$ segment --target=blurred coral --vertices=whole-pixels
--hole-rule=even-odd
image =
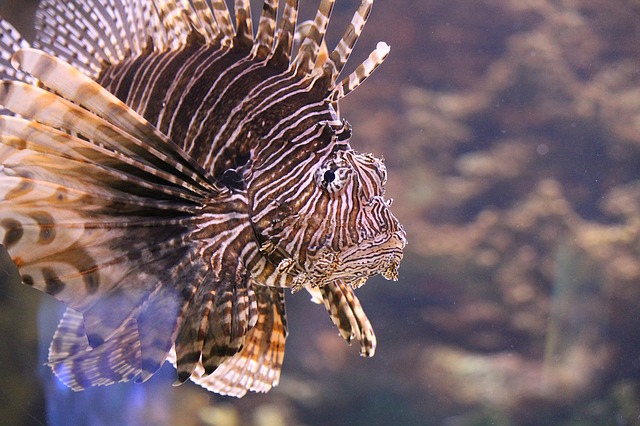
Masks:
[[[353,99],[347,110],[355,112],[354,129],[366,128],[366,138],[376,152],[385,152],[390,173],[390,194],[398,197],[397,210],[410,238],[409,261],[403,265],[405,277],[423,277],[419,283],[405,282],[404,296],[419,295],[423,306],[417,339],[421,339],[423,392],[442,403],[429,407],[442,415],[493,406],[522,424],[556,423],[576,416],[590,418],[580,407],[588,401],[600,400],[609,405],[617,378],[639,380],[640,337],[637,332],[640,283],[640,33],[637,25],[640,9],[633,1],[613,4],[595,0],[560,2],[544,0],[486,1],[471,5],[467,2],[410,2],[411,14],[386,3],[385,15],[414,29],[390,41],[395,69],[376,82],[382,89]],[[381,94],[395,99],[383,110],[384,120],[367,120],[381,105],[363,97]],[[593,425],[606,417],[594,417]],[[385,343],[399,347],[401,341]]]

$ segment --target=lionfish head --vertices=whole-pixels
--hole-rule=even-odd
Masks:
[[[255,220],[253,224],[264,251],[278,264],[278,269],[293,278],[293,289],[317,287],[337,282],[356,288],[364,284],[368,277],[379,274],[390,280],[398,280],[397,272],[406,242],[406,235],[402,226],[390,210],[391,200],[385,199],[386,170],[383,160],[351,149],[349,145],[351,130],[347,122],[338,120],[330,105],[328,111],[333,120],[315,123],[316,136],[308,140],[306,144],[325,147],[308,151],[303,144],[291,148],[276,167],[270,167],[254,194],[252,205],[257,209],[251,214]]]
[[[322,287],[332,282],[359,288],[371,275],[382,274],[386,279],[395,280],[406,239],[402,226],[390,211],[391,201],[384,198],[386,171],[383,161],[371,155],[356,152],[350,147],[351,129],[346,121],[340,120],[336,111],[338,102],[362,83],[383,61],[389,52],[389,46],[382,42],[356,70],[340,81],[338,77],[345,64],[370,12],[372,1],[364,0],[334,52],[328,53],[323,41],[332,1],[322,2],[315,22],[302,24],[296,33],[297,55],[290,63],[289,70],[292,79],[288,89],[279,91],[279,100],[271,100],[270,116],[256,114],[262,129],[261,142],[256,143],[251,155],[253,172],[248,190],[252,224],[263,253],[277,266],[271,285],[298,288]]]
[[[386,182],[386,170],[383,161],[370,154],[362,154],[352,150],[341,150],[336,152],[316,167],[312,184],[315,199],[321,200],[312,214],[314,231],[306,249],[307,259],[306,269],[308,274],[319,278],[315,284],[320,285],[328,281],[340,280],[354,287],[360,287],[370,275],[381,274],[387,279],[396,281],[398,277],[397,270],[403,255],[403,249],[406,243],[406,236],[402,226],[390,211],[391,201],[384,198],[384,186]]]

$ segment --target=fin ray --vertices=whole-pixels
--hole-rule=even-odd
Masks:
[[[371,325],[363,310],[361,305],[351,287],[339,281],[335,281],[320,288],[322,299],[326,308],[330,315],[332,321],[336,326],[344,339],[349,342],[354,338],[359,341],[361,348],[361,356],[370,357],[374,355],[376,346],[376,339]]]
[[[257,311],[257,317],[256,322],[247,335],[244,345],[240,351],[225,361],[211,375],[206,375],[203,365],[198,363],[191,377],[192,381],[211,391],[225,395],[241,397],[248,391],[265,392],[278,384],[284,355],[284,348],[287,334],[286,317],[284,306],[284,293],[282,289],[263,287],[256,287]],[[169,359],[173,362],[172,354]]]

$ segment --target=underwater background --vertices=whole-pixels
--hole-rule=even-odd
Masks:
[[[341,113],[354,127],[353,148],[385,157],[389,175],[387,195],[394,198],[393,212],[404,225],[409,239],[397,284],[374,278],[357,293],[379,339],[375,357],[362,359],[356,346],[348,347],[328,320],[324,307],[309,303],[307,294],[286,295],[290,332],[280,385],[267,394],[252,394],[240,399],[214,395],[189,382],[173,389],[174,371],[168,364],[144,386],[128,383],[74,393],[59,383],[43,363],[63,305],[20,284],[4,251],[0,263],[0,419],[2,425],[293,425],[639,425],[640,417],[640,3],[632,0],[376,0],[371,17],[350,63],[358,64],[382,39],[391,45],[391,56],[364,86],[341,103]],[[0,0],[0,15],[31,39],[36,0]],[[336,42],[360,1],[337,0],[329,32],[329,48]],[[302,0],[302,20],[311,18],[319,1]]]

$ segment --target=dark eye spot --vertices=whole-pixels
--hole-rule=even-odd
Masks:
[[[326,170],[323,176],[324,183],[327,184],[328,184],[334,181],[336,176],[335,175],[334,171],[330,170]]]

